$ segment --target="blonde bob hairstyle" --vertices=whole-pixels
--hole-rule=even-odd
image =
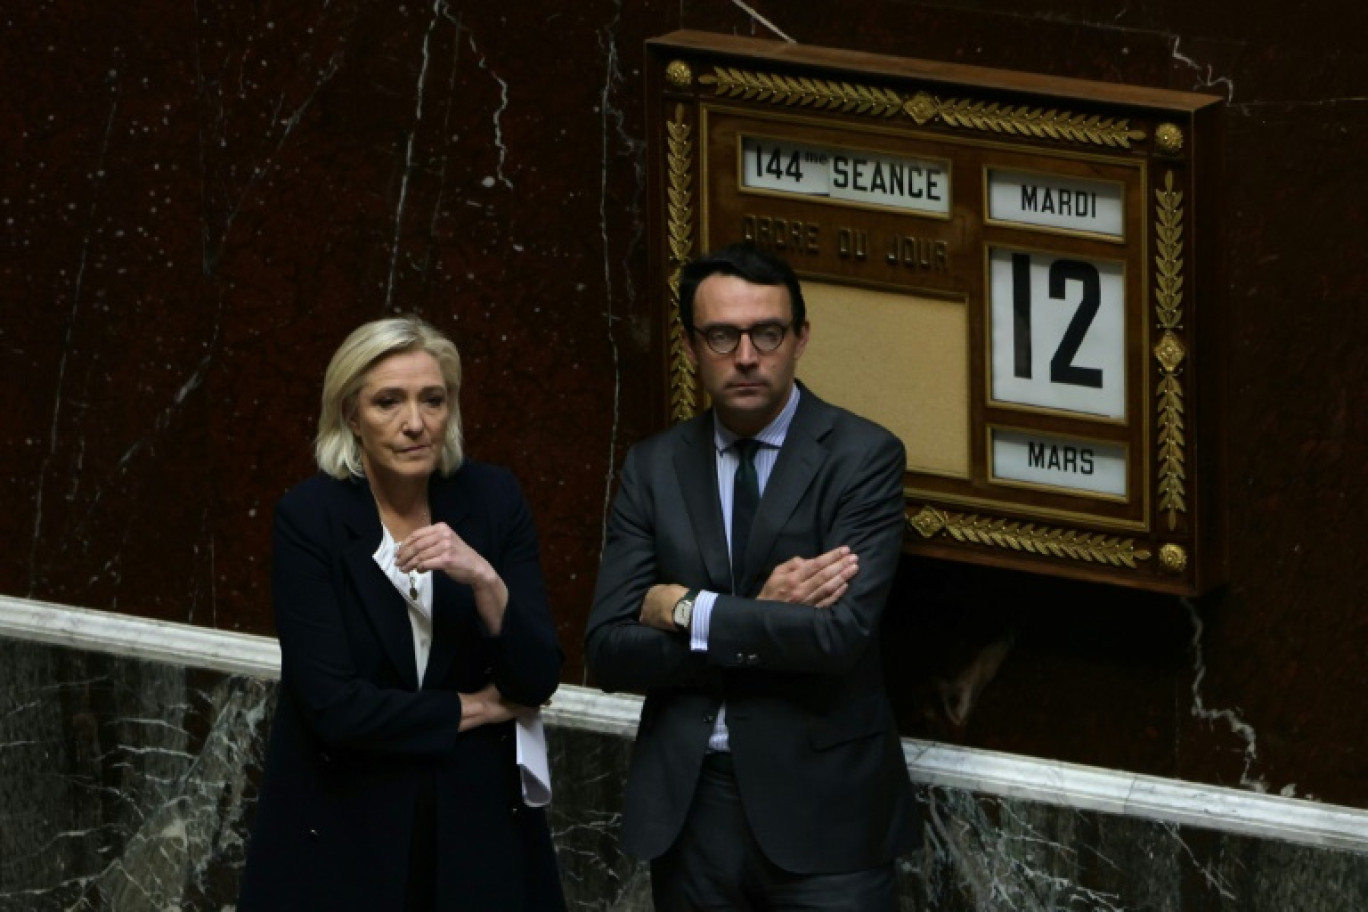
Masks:
[[[335,478],[363,477],[362,445],[347,423],[354,413],[357,399],[368,373],[378,362],[394,354],[425,351],[435,359],[444,378],[450,409],[450,417],[438,464],[438,472],[445,476],[454,472],[463,462],[463,441],[458,399],[461,381],[460,354],[452,341],[432,326],[414,315],[374,321],[360,326],[348,336],[334,354],[325,373],[318,433],[315,442],[315,458],[320,470]]]

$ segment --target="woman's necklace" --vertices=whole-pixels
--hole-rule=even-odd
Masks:
[[[418,576],[417,570],[409,572],[410,587],[409,592],[410,599],[417,604],[419,597],[417,586]],[[428,511],[424,510],[422,515],[420,528],[425,527],[430,524]]]
[[[417,604],[419,598],[418,585],[418,579],[419,573],[415,570],[408,571],[409,583],[410,583],[408,593],[410,600]],[[422,511],[420,522],[417,528],[423,528],[430,524],[429,514],[426,509]],[[396,514],[390,513],[396,520],[399,518]],[[383,515],[385,511],[381,509],[383,523]]]

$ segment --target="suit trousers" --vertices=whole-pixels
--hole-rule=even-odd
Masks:
[[[894,862],[870,870],[829,874],[795,874],[779,868],[767,859],[751,832],[739,794],[730,753],[708,753],[684,828],[672,847],[651,864],[653,901],[657,912],[770,912],[898,912],[898,900]]]
[[[436,912],[437,855],[436,786],[434,773],[427,769],[420,778],[414,809],[414,820],[411,840],[405,898],[404,912]]]

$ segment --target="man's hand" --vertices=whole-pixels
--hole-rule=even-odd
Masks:
[[[684,586],[676,584],[656,584],[649,589],[643,600],[639,618],[641,624],[668,632],[675,632],[676,628],[673,619],[673,607],[688,591]]]
[[[775,567],[758,597],[762,599],[809,605],[819,608],[827,608],[836,603],[846,592],[850,581],[858,571],[858,556],[844,545],[811,559],[795,557]]]

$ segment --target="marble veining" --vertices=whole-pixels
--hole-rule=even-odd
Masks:
[[[1334,806],[1249,790],[1224,788],[904,738],[904,752],[913,781],[925,787],[1127,817],[1368,854],[1368,810]],[[0,597],[0,635],[69,648],[271,680],[279,678],[279,647],[268,638]],[[559,690],[544,714],[547,724],[562,730],[603,735],[626,742],[634,736],[641,705],[640,698],[566,684]]]
[[[1235,96],[1235,85],[1233,79],[1228,76],[1215,76],[1215,65],[1209,63],[1205,65],[1181,52],[1182,35],[1170,35],[1172,58],[1200,74],[1192,86],[1193,91],[1208,91],[1213,90],[1226,97],[1227,102],[1233,103]]]
[[[277,683],[270,676],[204,670],[109,650],[19,639],[7,628],[0,636],[0,912],[164,912],[169,909],[232,912]],[[927,744],[907,744],[927,823],[924,848],[898,862],[902,908],[908,912],[1007,912],[1206,910],[1225,912],[1342,912],[1368,903],[1368,839],[1362,811],[1342,829],[1358,828],[1353,850],[1330,845],[1322,819],[1320,843],[1274,827],[1240,832],[1202,796],[1189,820],[1155,819],[1136,812],[1144,782],[1128,794],[1112,782],[1115,804],[1091,807],[1067,797],[1080,781],[1069,768],[1015,770],[1021,780],[1037,777],[1045,783],[1035,791],[1003,787],[1013,758],[984,758]],[[647,866],[623,856],[616,841],[637,702],[566,686],[547,711],[548,741],[555,791],[549,815],[571,909],[609,912],[650,910]],[[1308,805],[1253,793],[1254,804]]]
[[[1189,599],[1180,600],[1188,613],[1193,629],[1191,649],[1194,665],[1194,673],[1191,686],[1192,700],[1192,716],[1214,724],[1223,723],[1239,739],[1244,743],[1242,768],[1239,783],[1241,787],[1263,792],[1268,790],[1267,782],[1252,773],[1258,762],[1257,736],[1253,726],[1243,719],[1236,710],[1210,708],[1205,703],[1202,691],[1202,684],[1207,672],[1203,659],[1203,640],[1204,626],[1195,603]],[[1282,793],[1290,797],[1293,793],[1290,785]]]
[[[255,795],[249,778],[258,765],[272,683],[266,680],[190,673],[180,667],[7,641],[0,642],[7,698],[0,712],[0,778],[3,801],[0,821],[0,909],[81,912],[111,909],[214,909],[242,859],[243,826]]]
[[[1062,808],[1093,825],[1118,815],[1161,842],[1170,826],[1218,878],[1203,902],[1311,908],[1282,885],[1353,908],[1368,715],[1360,693],[1368,588],[1353,534],[1368,509],[1368,358],[1368,275],[1351,252],[1368,229],[1368,173],[1362,166],[1368,53],[1343,37],[1365,31],[1365,8],[1313,1],[1291,17],[1283,6],[1055,1],[1030,9],[1010,0],[868,0],[859,4],[593,0],[547,7],[438,0],[405,5],[319,0],[287,4],[94,4],[51,0],[11,6],[0,25],[0,71],[16,89],[0,98],[1,384],[11,392],[0,420],[0,590],[32,616],[69,605],[225,631],[227,638],[146,635],[112,625],[124,651],[117,661],[75,630],[68,610],[6,634],[38,650],[55,677],[0,694],[22,730],[6,729],[0,756],[33,761],[32,740],[66,764],[110,779],[99,801],[124,793],[129,766],[168,754],[103,748],[113,718],[201,733],[211,712],[189,699],[188,721],[164,719],[128,702],[105,672],[189,661],[203,674],[271,681],[274,649],[271,632],[268,562],[271,504],[307,473],[319,381],[329,353],[354,325],[387,309],[414,310],[457,334],[468,371],[462,406],[475,456],[510,466],[523,482],[536,517],[569,680],[586,683],[581,642],[609,500],[625,448],[660,426],[662,304],[646,281],[648,178],[643,42],[678,28],[1219,95],[1227,100],[1219,210],[1226,215],[1217,290],[1230,304],[1222,324],[1231,585],[1191,603],[1074,583],[907,560],[910,578],[888,616],[888,668],[917,778],[999,813],[998,801]],[[1007,636],[1014,643],[964,719],[935,720],[937,679],[956,680],[950,657]],[[139,832],[109,811],[109,846],[55,834],[42,845],[85,845],[42,883],[95,876]],[[1178,908],[1175,896],[1095,879],[1130,856],[1110,850],[1081,887],[1127,908]],[[575,731],[625,739],[632,709],[566,688],[561,705],[606,716]],[[59,778],[13,773],[29,785],[3,828],[20,833],[60,795]],[[24,896],[17,871],[37,862],[29,843],[4,842],[0,871],[7,897]],[[955,884],[958,868],[908,863],[914,883]],[[1194,866],[1167,869],[1209,888]],[[1025,762],[1031,757],[1078,762],[1060,769]],[[634,868],[605,866],[626,888]],[[198,679],[187,691],[229,699]],[[1184,781],[1232,788],[1189,792]],[[62,833],[91,833],[84,816]]]
[[[795,39],[786,34],[771,21],[743,0],[732,0],[732,2],[766,30],[775,36],[789,43],[795,43]]]

